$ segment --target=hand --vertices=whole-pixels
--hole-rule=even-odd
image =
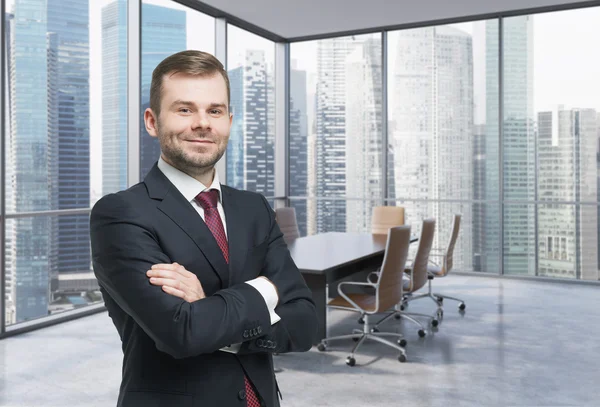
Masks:
[[[200,282],[195,274],[188,271],[176,262],[172,264],[154,264],[151,269],[147,271],[147,275],[150,279],[150,283],[157,286],[162,286],[163,291],[171,295],[181,298],[190,303],[202,299],[206,297]]]

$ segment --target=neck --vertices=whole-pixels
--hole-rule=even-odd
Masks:
[[[199,167],[180,165],[176,165],[169,160],[163,155],[160,155],[165,162],[190,176],[200,182],[206,187],[210,187],[214,179],[214,166],[204,167]]]

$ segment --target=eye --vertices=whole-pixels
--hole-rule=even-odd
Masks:
[[[217,109],[214,109],[210,110],[210,113],[216,115],[221,114],[222,112],[221,110]]]
[[[189,113],[192,111],[188,108],[181,108],[180,107],[179,112],[184,113]]]

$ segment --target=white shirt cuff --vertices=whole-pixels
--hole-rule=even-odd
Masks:
[[[245,282],[254,287],[261,294],[264,299],[270,314],[271,324],[272,325],[278,322],[281,318],[276,314],[274,310],[277,305],[279,300],[276,289],[273,284],[261,277]]]
[[[222,351],[232,353],[238,353],[242,345],[241,343],[236,343],[238,344],[232,344],[232,345],[221,348],[220,351]]]

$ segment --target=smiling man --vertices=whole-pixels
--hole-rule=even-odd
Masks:
[[[211,55],[200,51],[184,51],[166,58],[153,70],[150,106],[144,113],[145,126],[150,135],[159,139],[162,156],[142,182],[124,191],[103,197],[93,208],[90,221],[93,264],[109,314],[122,340],[124,356],[118,406],[167,406],[238,407],[279,406],[278,388],[273,370],[272,353],[309,350],[316,334],[317,319],[311,295],[291,257],[275,220],[274,213],[264,197],[256,193],[237,190],[221,184],[214,166],[226,150],[233,116],[229,109],[230,86],[228,76],[221,63]]]

